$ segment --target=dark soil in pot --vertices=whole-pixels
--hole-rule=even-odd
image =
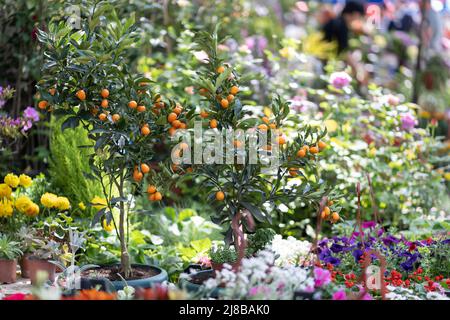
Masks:
[[[99,277],[108,279],[110,281],[122,281],[122,278],[117,274],[120,273],[120,266],[104,266],[99,268],[88,270],[82,273],[82,276],[90,278],[96,277],[97,278]],[[149,278],[157,275],[160,273],[158,270],[137,266],[139,267],[132,267],[131,274],[126,280],[135,280]],[[122,277],[124,275],[121,273]]]
[[[119,290],[123,289],[126,284],[118,274],[120,271],[120,265],[108,265],[86,271],[82,273],[82,285],[84,289],[95,287],[95,285],[100,285],[101,289],[105,291],[112,291],[112,288]],[[133,264],[132,266],[131,275],[125,279],[126,283],[130,286],[138,288],[149,288],[156,283],[161,283],[167,280],[168,276],[166,271],[155,266]]]

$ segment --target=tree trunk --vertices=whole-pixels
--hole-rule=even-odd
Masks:
[[[126,280],[131,274],[131,268],[130,259],[127,247],[127,240],[125,232],[125,224],[126,218],[125,205],[123,201],[120,202],[120,211],[119,230],[121,249],[121,270]],[[123,191],[123,187],[124,182],[121,176],[120,188],[119,193],[120,191],[120,197],[124,197]]]

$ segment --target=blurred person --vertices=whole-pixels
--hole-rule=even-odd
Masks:
[[[330,19],[327,23],[323,25],[322,30],[324,34],[324,40],[328,42],[337,42],[337,51],[338,55],[343,55],[343,59],[352,67],[353,71],[356,75],[357,80],[363,84],[367,84],[368,80],[368,73],[364,68],[364,66],[359,64],[355,56],[348,52],[349,46],[350,32],[356,33],[360,33],[364,32],[363,29],[365,13],[365,6],[361,1],[349,0],[346,3],[339,16]]]
[[[417,24],[414,18],[417,14],[415,10],[409,4],[408,0],[399,0],[394,5],[393,3],[394,8],[393,15],[393,19],[389,22],[388,31],[401,31],[409,33],[417,29]]]

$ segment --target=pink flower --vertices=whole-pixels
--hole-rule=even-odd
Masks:
[[[211,267],[211,261],[207,256],[204,256],[200,257],[198,262],[203,266],[207,267]]]
[[[338,291],[337,291],[333,294],[332,299],[333,300],[347,300],[347,296],[346,295],[345,290],[340,290]]]
[[[412,129],[417,125],[417,121],[415,117],[410,113],[406,113],[401,116],[401,128],[406,131],[408,131]]]
[[[391,94],[390,94],[386,96],[387,103],[392,106],[394,106],[398,105],[400,100],[399,99],[398,97]]]
[[[315,267],[314,270],[315,286],[317,287],[321,287],[330,283],[331,281],[331,272],[325,269]]]
[[[352,79],[346,72],[335,72],[333,73],[332,73],[329,80],[332,85],[337,89],[341,89],[349,85]]]

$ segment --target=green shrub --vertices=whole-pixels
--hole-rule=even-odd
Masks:
[[[89,154],[93,153],[93,148],[78,146],[86,146],[92,144],[88,138],[86,130],[82,126],[61,132],[61,124],[65,119],[63,118],[58,120],[52,119],[51,124],[52,135],[50,139],[50,161],[49,174],[51,181],[52,187],[71,199],[72,203],[77,204],[80,202],[88,203],[96,195],[102,194],[101,187],[97,180],[88,179],[85,174],[90,172],[89,161]]]

